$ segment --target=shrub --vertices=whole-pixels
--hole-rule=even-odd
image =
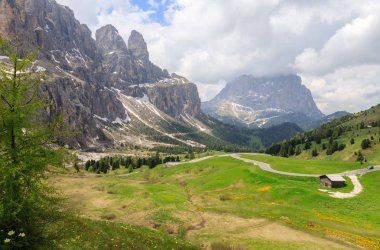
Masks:
[[[318,149],[313,149],[312,152],[312,157],[317,157],[319,154],[317,150]]]
[[[364,139],[361,144],[361,148],[364,150],[369,148],[370,146],[371,148],[371,141],[368,139]]]

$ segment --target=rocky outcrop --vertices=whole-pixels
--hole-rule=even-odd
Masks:
[[[109,80],[107,83],[108,86],[120,89],[124,89],[131,85],[134,85],[142,83],[153,83],[166,78],[170,77],[167,71],[161,69],[153,64],[149,59],[149,55],[146,44],[141,34],[136,31],[132,31],[127,46],[115,27],[111,25],[107,25],[96,31],[96,43],[102,54],[104,72]]]
[[[200,113],[200,100],[196,85],[190,82],[185,78],[175,74],[169,75],[166,70],[162,70],[150,62],[147,45],[142,35],[133,29],[129,38],[127,47],[124,41],[119,34],[116,28],[111,25],[107,25],[96,31],[96,42],[98,47],[101,51],[104,59],[103,64],[105,70],[110,80],[107,85],[124,91],[127,95],[138,98],[143,98],[146,94],[150,100],[156,107],[170,116],[179,118],[180,116],[185,114],[195,116]]]
[[[151,102],[158,108],[162,111],[171,116],[179,118],[183,115],[189,115],[193,117],[197,117],[201,111],[201,101],[198,94],[197,86],[186,79],[175,75],[170,79],[163,80],[147,88],[147,94]]]
[[[149,53],[147,47],[147,45],[143,37],[140,33],[135,30],[133,30],[128,40],[128,46],[133,56],[143,61],[144,62],[148,62],[149,60]]]
[[[299,124],[305,120],[316,120],[320,119],[324,116],[317,107],[309,90],[303,85],[300,77],[293,75],[270,77],[256,77],[245,75],[227,84],[225,88],[212,100],[203,104],[204,111],[226,121],[243,124],[250,126],[266,127],[285,122],[295,122]]]

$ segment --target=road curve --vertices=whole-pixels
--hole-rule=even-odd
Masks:
[[[331,197],[336,198],[343,199],[352,198],[360,194],[363,190],[363,188],[356,175],[351,175],[353,176],[348,176],[351,180],[354,186],[354,188],[350,193],[334,192],[328,192]]]

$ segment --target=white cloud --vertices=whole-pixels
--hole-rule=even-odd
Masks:
[[[320,108],[327,113],[339,109],[351,111],[357,111],[378,103],[379,96],[377,87],[380,83],[376,70],[380,63],[380,3],[376,0],[342,0],[338,1],[332,0],[299,1],[291,0],[219,0],[209,1],[177,0],[173,2],[162,0],[146,0],[153,8],[149,11],[144,11],[126,0],[57,0],[73,8],[77,17],[94,31],[101,26],[111,23],[118,28],[123,37],[127,40],[131,29],[139,30],[147,41],[152,61],[161,67],[183,75],[198,84],[202,99],[206,100],[213,96],[223,83],[243,74],[263,75],[293,73],[302,75],[306,85],[310,87]],[[165,25],[154,22],[150,19],[150,14],[154,12],[159,4],[170,4],[164,14],[166,21]],[[112,13],[107,12],[112,7]]]
[[[199,90],[201,100],[206,101],[210,100],[210,99],[218,94],[226,85],[226,81],[221,80],[216,84],[198,83],[197,82],[198,92]]]
[[[148,0],[148,5],[155,9],[158,9],[160,7],[160,3],[158,2],[155,1],[157,0]]]
[[[352,110],[357,111],[364,110],[373,105],[379,103],[380,89],[380,65],[374,64],[364,64],[366,65],[352,66],[337,69],[325,75],[318,76],[314,75],[302,75],[303,80],[311,90],[315,99],[322,109],[327,113],[331,113],[340,110]]]

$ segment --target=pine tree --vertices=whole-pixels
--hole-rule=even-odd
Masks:
[[[0,54],[7,56],[9,60],[0,62],[0,192],[0,228],[5,232],[9,230],[22,229],[27,233],[30,238],[39,237],[38,225],[42,225],[46,219],[43,213],[54,208],[49,190],[42,181],[44,172],[49,164],[59,165],[62,157],[58,152],[49,148],[49,144],[54,141],[57,126],[58,122],[48,124],[43,118],[42,114],[49,103],[40,90],[41,81],[44,77],[43,73],[35,70],[34,66],[37,56],[37,52],[29,52],[15,48],[7,43],[0,37]]]

